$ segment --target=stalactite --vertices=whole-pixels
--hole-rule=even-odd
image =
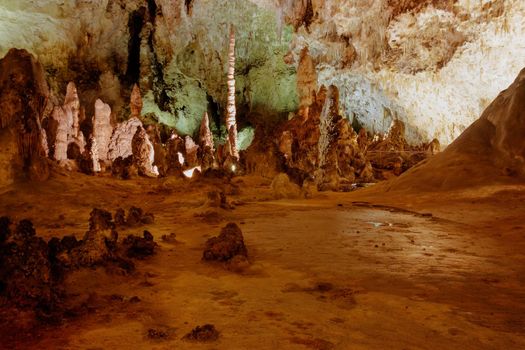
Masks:
[[[235,159],[239,158],[237,143],[237,134],[236,115],[235,92],[235,30],[233,25],[231,25],[230,30],[228,61],[228,73],[227,77],[228,91],[227,114],[226,124],[228,131],[228,139],[230,146],[231,154]]]

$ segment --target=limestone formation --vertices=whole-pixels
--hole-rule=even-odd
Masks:
[[[132,148],[132,140],[138,128],[142,128],[142,122],[138,118],[134,117],[126,121],[117,125],[117,127],[115,128],[111,137],[108,149],[108,159],[112,161],[119,157],[123,159],[133,155]]]
[[[340,115],[338,89],[332,85],[328,89],[322,86],[317,93],[312,94],[312,104],[300,114],[284,124],[277,132],[276,147],[282,158],[283,169],[296,184],[301,185],[306,182],[310,183],[312,174],[320,190],[350,190],[354,182],[370,182],[373,178],[373,172],[367,171],[370,167],[358,142],[358,137],[348,120]]]
[[[93,135],[89,140],[85,150],[78,159],[79,167],[82,172],[86,174],[92,175],[102,171],[98,155],[98,147],[96,139]]]
[[[0,145],[4,148],[0,157],[0,186],[10,184],[17,178],[23,178],[28,175],[32,180],[45,180],[49,175],[49,171],[43,139],[43,130],[41,123],[48,102],[49,92],[45,77],[43,68],[33,56],[24,50],[11,49],[5,57],[0,60],[0,107],[1,111],[0,120]]]
[[[82,240],[82,244],[72,250],[66,261],[73,267],[78,267],[82,266],[86,267],[99,265],[116,258],[118,233],[115,229],[115,225],[112,219],[112,214],[106,211],[94,208],[90,214],[89,225],[89,229],[84,236]]]
[[[185,161],[186,165],[188,168],[192,168],[200,165],[198,154],[199,154],[199,147],[188,134],[184,139],[185,143]]]
[[[99,148],[96,137],[95,139],[93,136],[90,140],[90,146],[89,151],[92,163],[93,171],[95,173],[100,172],[101,170],[99,154]]]
[[[67,158],[68,139],[69,129],[67,121],[67,117],[62,107],[55,107],[53,111],[52,117],[55,123],[56,127],[54,136],[53,154],[55,160],[60,161],[66,160]]]
[[[132,139],[132,150],[133,158],[135,165],[136,165],[140,175],[150,177],[156,177],[159,175],[158,170],[153,164],[155,159],[154,147],[150,141],[148,136],[146,132],[143,127],[138,127]]]
[[[173,131],[167,143],[166,150],[167,148],[167,153],[166,157],[168,170],[168,174],[181,174],[181,170],[185,162],[185,156],[184,158],[185,150],[185,140],[178,135]]]
[[[272,191],[275,199],[292,198],[299,198],[301,194],[301,188],[296,184],[290,181],[289,175],[282,173],[276,176],[272,181],[271,186]]]
[[[230,30],[228,58],[228,73],[227,77],[228,93],[227,110],[226,127],[228,131],[229,154],[238,161],[239,155],[237,141],[237,129],[236,114],[235,91],[235,30],[232,24]]]
[[[37,237],[32,223],[28,220],[22,220],[15,226],[11,224],[11,220],[6,217],[0,217],[0,285],[0,295],[16,307],[42,310],[43,309],[51,309],[57,297],[49,259],[49,251],[47,243],[41,238]]]
[[[49,129],[51,138],[47,141],[51,142],[51,147],[54,159],[65,164],[64,160],[71,159],[79,159],[86,145],[85,139],[80,127],[80,103],[75,83],[71,82],[67,85],[65,98],[62,106],[57,106],[53,109],[52,116],[53,121]]]
[[[155,254],[155,250],[157,245],[154,241],[152,234],[148,231],[145,230],[143,233],[143,237],[133,235],[129,235],[123,240],[121,245],[123,250],[126,257],[131,258],[143,259],[147,257]]]
[[[201,122],[199,133],[199,149],[200,153],[199,157],[201,161],[202,170],[204,171],[208,169],[216,167],[215,160],[215,154],[213,138],[209,125],[209,119],[208,114],[206,111]]]
[[[378,175],[379,179],[387,179],[393,175],[398,176],[404,172],[429,156],[439,148],[439,144],[437,140],[428,144],[412,145],[408,144],[405,137],[405,124],[400,120],[394,119],[388,132],[386,135],[378,135],[367,145],[367,158]]]
[[[163,144],[162,140],[161,131],[162,133],[161,127],[157,124],[146,125],[146,132],[149,138],[149,140],[152,144],[154,149],[154,160],[153,164],[157,169],[160,176],[165,176],[169,173],[168,151],[167,147]]]
[[[225,262],[232,260],[234,257],[239,256],[247,258],[247,251],[241,229],[234,223],[229,223],[223,228],[222,228],[219,236],[208,239],[205,245],[205,249],[203,253],[203,260]]]
[[[137,84],[134,84],[133,87],[130,99],[130,103],[131,117],[140,118],[143,105],[143,104],[140,90]]]
[[[80,122],[79,118],[80,110],[80,102],[76,86],[73,82],[69,82],[66,89],[66,93],[63,106],[62,107],[66,115],[67,124],[70,129],[68,135],[68,144],[72,142],[78,142],[81,149],[83,148],[83,136],[80,132]]]
[[[111,109],[109,105],[104,103],[101,99],[97,99],[95,103],[95,111],[93,119],[93,136],[95,141],[96,141],[98,156],[101,161],[106,161],[108,158],[108,154],[109,146],[111,138],[113,131],[111,124]]]
[[[304,47],[300,54],[300,58],[297,70],[297,89],[300,101],[299,106],[300,110],[307,110],[312,105],[315,100],[315,95],[317,91],[317,75],[314,63],[311,56],[310,56],[308,47]],[[308,112],[304,111],[305,115],[307,116]]]

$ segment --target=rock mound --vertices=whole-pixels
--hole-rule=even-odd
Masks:
[[[454,189],[491,184],[521,182],[525,181],[525,114],[525,69],[523,69],[513,83],[497,97],[483,113],[479,119],[468,128],[444,151],[418,165],[399,177],[380,186],[381,190],[392,191],[434,191]]]
[[[207,261],[230,262],[234,257],[239,256],[247,258],[247,251],[241,229],[234,223],[229,223],[223,228],[222,228],[219,236],[208,239],[205,245],[205,249],[203,255],[203,260]]]

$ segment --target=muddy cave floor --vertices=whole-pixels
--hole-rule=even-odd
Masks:
[[[44,327],[29,334],[16,333],[10,343],[21,349],[428,349],[525,349],[525,186],[492,186],[440,194],[394,193],[384,194],[373,189],[348,193],[321,193],[310,199],[272,200],[269,180],[253,177],[233,178],[242,191],[227,197],[238,204],[231,210],[206,207],[206,192],[217,188],[218,180],[135,179],[123,181],[110,178],[56,173],[49,182],[18,185],[0,194],[0,213],[17,219],[30,218],[34,223],[38,234],[46,238],[74,233],[79,239],[87,229],[87,219],[93,206],[114,212],[119,207],[139,206],[155,214],[155,223],[142,228],[119,231],[121,235],[149,230],[161,247],[155,256],[137,263],[137,271],[130,275],[120,275],[103,268],[72,273],[65,282],[68,293],[89,296],[95,311],[56,327]],[[238,274],[201,261],[203,245],[206,239],[219,233],[221,227],[232,220],[242,228],[252,265]],[[220,333],[220,339],[211,343],[189,343],[180,339],[197,325],[213,323]],[[148,329],[162,329],[171,336],[160,340],[150,339]],[[177,242],[162,242],[161,235],[176,233]],[[140,302],[131,302],[136,295]]]

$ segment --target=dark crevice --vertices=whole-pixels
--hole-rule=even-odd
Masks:
[[[211,121],[215,126],[217,130],[220,130],[221,121],[220,108],[219,104],[213,99],[213,97],[208,94],[206,96],[208,104],[208,114]]]
[[[185,0],[186,13],[190,16],[192,15],[193,4],[193,0]]]
[[[152,31],[148,39],[148,45],[150,49],[153,54],[152,67],[152,73],[157,79],[154,80],[154,84],[153,88],[155,101],[156,103],[162,111],[170,111],[169,107],[170,105],[170,100],[165,88],[165,83],[162,64],[159,61],[155,50],[153,41],[154,31]]]
[[[126,76],[127,82],[131,85],[137,83],[140,77],[140,51],[141,39],[140,35],[143,29],[146,10],[145,6],[131,13],[128,22],[128,26],[130,37],[128,45],[128,62]]]
[[[149,15],[149,20],[153,25],[155,22],[155,20],[157,13],[158,8],[156,3],[155,0],[147,0],[148,9]]]
[[[312,22],[313,22],[314,14],[312,2],[311,0],[307,0],[307,2],[304,16],[303,17],[303,22],[306,29],[309,33],[309,28]]]

